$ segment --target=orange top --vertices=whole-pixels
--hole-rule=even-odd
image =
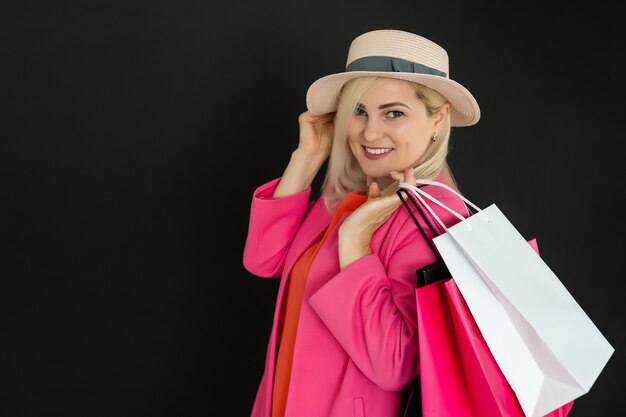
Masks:
[[[273,391],[272,412],[271,417],[284,417],[291,372],[295,339],[305,285],[310,266],[319,249],[342,216],[347,211],[353,211],[368,199],[366,194],[349,193],[339,206],[336,211],[326,231],[321,239],[304,252],[294,266],[286,290],[286,297],[282,309],[283,325],[281,330],[282,334],[277,358]]]

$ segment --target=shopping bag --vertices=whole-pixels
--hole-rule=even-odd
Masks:
[[[435,249],[400,192],[401,199],[422,234],[437,257],[437,261],[416,271],[416,297],[420,372],[418,389],[405,407],[404,416],[437,417],[525,417],[514,393],[495,361],[445,264]],[[573,404],[569,403],[548,415],[550,417],[566,417]],[[414,199],[408,194],[409,199],[433,234],[437,234]]]
[[[575,399],[588,392],[613,353],[614,349],[567,290],[556,275],[494,204],[482,210],[445,184],[426,180],[418,180],[419,184],[441,186],[456,194],[466,203],[477,212],[465,218],[440,202],[418,187],[402,182],[401,189],[407,190],[419,200],[445,232],[432,239],[451,274],[483,338],[499,368],[511,387],[526,417],[543,416],[566,405]],[[459,218],[460,222],[448,229],[434,212],[429,204],[437,204]]]
[[[420,360],[422,412],[422,417],[524,417],[525,415],[514,392],[495,361],[453,279],[449,279],[416,289],[416,295],[420,349]],[[571,401],[546,415],[550,417],[562,417],[567,416],[573,405]]]

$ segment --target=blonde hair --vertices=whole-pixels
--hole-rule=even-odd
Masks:
[[[342,89],[339,99],[334,121],[334,132],[331,153],[322,188],[322,198],[328,211],[332,213],[349,192],[367,192],[366,176],[361,169],[350,148],[347,138],[347,131],[349,122],[354,115],[354,111],[363,94],[377,83],[380,77],[358,77],[347,82]],[[425,153],[414,168],[415,177],[421,179],[433,179],[445,168],[449,170],[446,160],[448,153],[448,148],[451,129],[450,119],[448,116],[442,130],[438,132],[437,141],[430,144]],[[421,84],[413,83],[417,97],[424,103],[430,115],[436,115],[447,101],[441,94]],[[383,196],[397,191],[400,185],[397,181],[382,191]]]

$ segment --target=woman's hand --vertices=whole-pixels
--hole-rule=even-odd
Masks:
[[[334,128],[333,122],[334,120],[334,113],[330,113],[317,116],[308,111],[300,114],[298,119],[300,131],[299,136],[299,144],[296,152],[299,152],[306,156],[314,158],[320,162],[320,165],[329,157],[330,153]]]
[[[292,154],[289,162],[273,195],[276,198],[294,194],[306,190],[311,184],[324,163],[329,158],[334,128],[334,113],[316,116],[308,111],[300,114],[298,120],[300,128],[298,148]]]
[[[348,265],[360,258],[371,254],[370,242],[374,233],[383,223],[387,221],[393,212],[402,204],[400,198],[395,193],[383,197],[377,183],[372,181],[369,185],[368,194],[368,200],[347,217],[339,229],[339,262],[342,270]],[[415,185],[415,180],[412,168],[407,168],[402,174],[394,171],[390,175],[396,180],[405,182]]]

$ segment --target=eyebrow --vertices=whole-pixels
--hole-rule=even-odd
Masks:
[[[391,107],[396,106],[400,106],[410,109],[410,107],[403,103],[399,102],[392,102],[384,104],[383,104],[378,107],[378,109],[382,110]],[[357,106],[363,109],[367,108],[361,103],[358,103]]]

